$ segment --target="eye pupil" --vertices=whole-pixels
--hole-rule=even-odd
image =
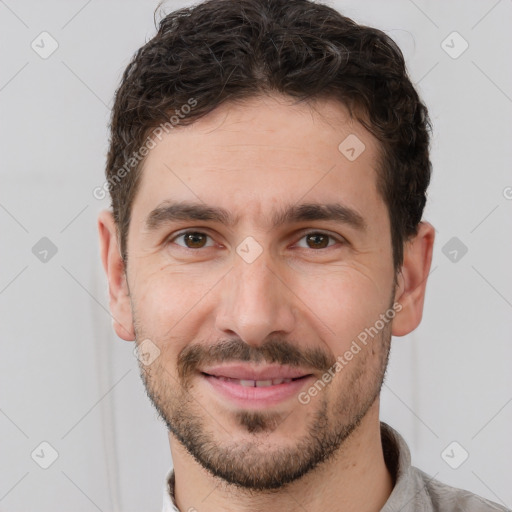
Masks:
[[[187,246],[187,247],[192,248],[200,248],[204,246],[205,239],[205,235],[201,233],[193,232],[184,235],[184,239]],[[197,238],[202,238],[203,243],[199,242],[199,245],[195,245],[191,247],[190,246],[188,242],[192,242],[192,244],[193,244],[197,243],[193,240],[195,239],[197,242]]]
[[[308,243],[309,245],[309,241],[313,239],[314,240],[314,248],[324,248],[328,246],[328,236],[321,234],[309,234],[308,236],[307,234]],[[322,238],[324,243],[320,242],[320,245],[318,245],[318,241],[319,237],[321,240]]]

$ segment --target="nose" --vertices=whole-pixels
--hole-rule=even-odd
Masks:
[[[234,268],[221,283],[221,302],[217,310],[216,325],[217,329],[225,335],[236,336],[247,344],[254,346],[260,346],[270,336],[285,336],[292,332],[296,323],[295,313],[298,309],[293,305],[297,299],[290,287],[273,267],[269,257],[263,252],[253,263],[247,263],[241,258],[235,258]]]

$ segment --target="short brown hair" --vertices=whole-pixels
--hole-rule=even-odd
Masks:
[[[111,134],[106,170],[123,261],[127,261],[127,235],[132,205],[138,186],[143,159],[138,151],[154,128],[165,123],[185,105],[195,104],[185,116],[179,116],[179,125],[190,124],[226,101],[244,99],[263,94],[280,93],[302,101],[311,98],[336,98],[345,105],[353,116],[380,141],[380,159],[376,186],[388,208],[395,270],[399,270],[403,262],[403,243],[416,233],[426,201],[426,191],[430,181],[429,141],[431,126],[427,111],[408,76],[402,52],[390,37],[378,29],[360,25],[328,6],[308,0],[208,0],[195,6],[171,12],[160,21],[157,34],[136,52],[124,73],[115,97],[110,126]]]

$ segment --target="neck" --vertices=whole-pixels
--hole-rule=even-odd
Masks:
[[[175,494],[176,504],[180,511],[197,510],[204,512],[237,511],[264,512],[277,512],[302,508],[310,512],[323,512],[327,510],[370,512],[379,512],[386,502],[392,490],[393,485],[392,478],[386,466],[382,449],[377,400],[356,429],[345,441],[336,454],[330,459],[296,481],[276,490],[261,492],[239,489],[215,477],[198,464],[173,436],[169,435],[175,475]]]

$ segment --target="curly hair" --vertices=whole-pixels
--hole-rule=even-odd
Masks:
[[[432,129],[428,112],[408,76],[403,55],[396,43],[381,30],[358,24],[327,5],[307,0],[208,0],[195,6],[173,11],[160,20],[157,34],[138,50],[125,70],[115,96],[110,125],[111,135],[106,167],[106,175],[122,258],[127,261],[127,235],[132,205],[137,189],[146,151],[139,151],[155,128],[165,123],[169,126],[169,116],[175,113],[180,125],[190,124],[225,102],[239,100],[265,94],[278,93],[303,101],[322,98],[335,98],[347,107],[351,115],[378,139],[380,152],[377,173],[377,188],[387,207],[390,220],[394,267],[397,272],[402,267],[404,243],[417,232],[425,204],[431,173],[429,142]]]

